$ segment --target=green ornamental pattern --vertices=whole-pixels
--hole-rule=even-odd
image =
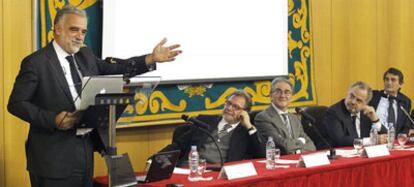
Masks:
[[[258,81],[216,82],[210,83],[183,85],[159,85],[149,96],[139,92],[135,95],[136,104],[128,106],[119,122],[128,126],[142,126],[154,124],[165,124],[182,122],[180,118],[182,114],[192,115],[207,114],[220,114],[222,110],[226,96],[236,89],[243,89],[253,96],[253,111],[262,110],[269,106],[270,102],[269,96],[270,88],[270,80],[260,80]],[[292,98],[292,107],[316,104],[316,99],[315,86],[313,76],[314,71],[312,38],[310,18],[310,6],[308,0],[288,0],[288,76],[294,86],[294,94]],[[68,3],[86,10],[88,14],[88,30],[90,31],[86,39],[86,44],[94,50],[95,54],[100,55],[101,51],[101,42],[102,30],[96,28],[102,28],[102,1],[94,0],[38,0],[39,9],[39,46],[44,46],[53,39],[52,30],[53,19],[57,11],[66,4]]]

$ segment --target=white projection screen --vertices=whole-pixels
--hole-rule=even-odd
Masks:
[[[156,44],[164,38],[168,39],[167,45],[179,43],[183,52],[173,63],[167,63],[157,64],[157,70],[144,75],[162,76],[162,81],[166,81],[178,83],[194,80],[205,82],[213,80],[253,80],[284,75],[288,73],[287,55],[288,51],[287,38],[288,29],[287,22],[287,0],[105,0],[103,14],[103,42],[102,57],[112,57],[125,58],[150,53]]]

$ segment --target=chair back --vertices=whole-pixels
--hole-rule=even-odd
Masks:
[[[333,144],[330,140],[328,134],[327,136],[327,131],[323,123],[328,107],[326,106],[309,106],[304,109],[304,111],[310,115],[315,118],[315,124],[312,124],[313,128],[307,124],[304,124],[307,122],[304,120],[302,120],[302,124],[305,132],[312,140],[316,146],[317,150],[325,149],[329,149],[329,145],[325,145],[327,144],[321,139],[322,137],[331,145]],[[321,136],[317,133],[315,129],[316,129],[320,132]]]
[[[172,143],[176,141],[177,140],[179,140],[177,139],[191,128],[191,125],[189,124],[181,124],[183,125],[179,125],[174,129],[172,139]]]

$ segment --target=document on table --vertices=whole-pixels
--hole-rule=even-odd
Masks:
[[[281,159],[277,159],[275,162],[278,164],[297,164],[298,162],[298,160],[293,160]],[[265,160],[259,160],[261,161],[256,161],[260,163],[264,163],[267,161]]]
[[[352,157],[356,157],[360,155],[356,153],[358,152],[354,149],[348,150],[340,149],[336,149],[336,155],[348,158]],[[328,150],[327,153],[328,154],[330,154]]]

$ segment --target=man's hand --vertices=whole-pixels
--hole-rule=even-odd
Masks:
[[[247,111],[243,110],[240,114],[239,116],[240,122],[241,125],[247,129],[248,129],[252,128],[252,124],[251,124],[249,115]]]
[[[152,54],[148,55],[147,54],[146,61],[147,65],[150,65],[157,62],[169,62],[175,60],[175,57],[183,52],[181,51],[183,50],[174,50],[180,47],[180,45],[178,44],[173,45],[169,46],[164,46],[164,45],[167,41],[167,39],[165,38],[157,44],[153,50]]]
[[[414,129],[409,129],[408,134],[409,138],[410,137],[414,135]]]
[[[55,122],[57,129],[62,130],[67,130],[73,127],[74,125],[78,120],[77,115],[76,117],[76,112],[71,112],[61,111],[55,118]]]
[[[387,143],[388,139],[388,135],[386,134],[379,134],[378,137],[378,144],[383,144]]]
[[[366,105],[364,107],[363,105],[361,112],[363,112],[363,114],[364,114],[373,122],[378,121],[379,119],[377,115],[376,114],[375,110],[372,106]]]

